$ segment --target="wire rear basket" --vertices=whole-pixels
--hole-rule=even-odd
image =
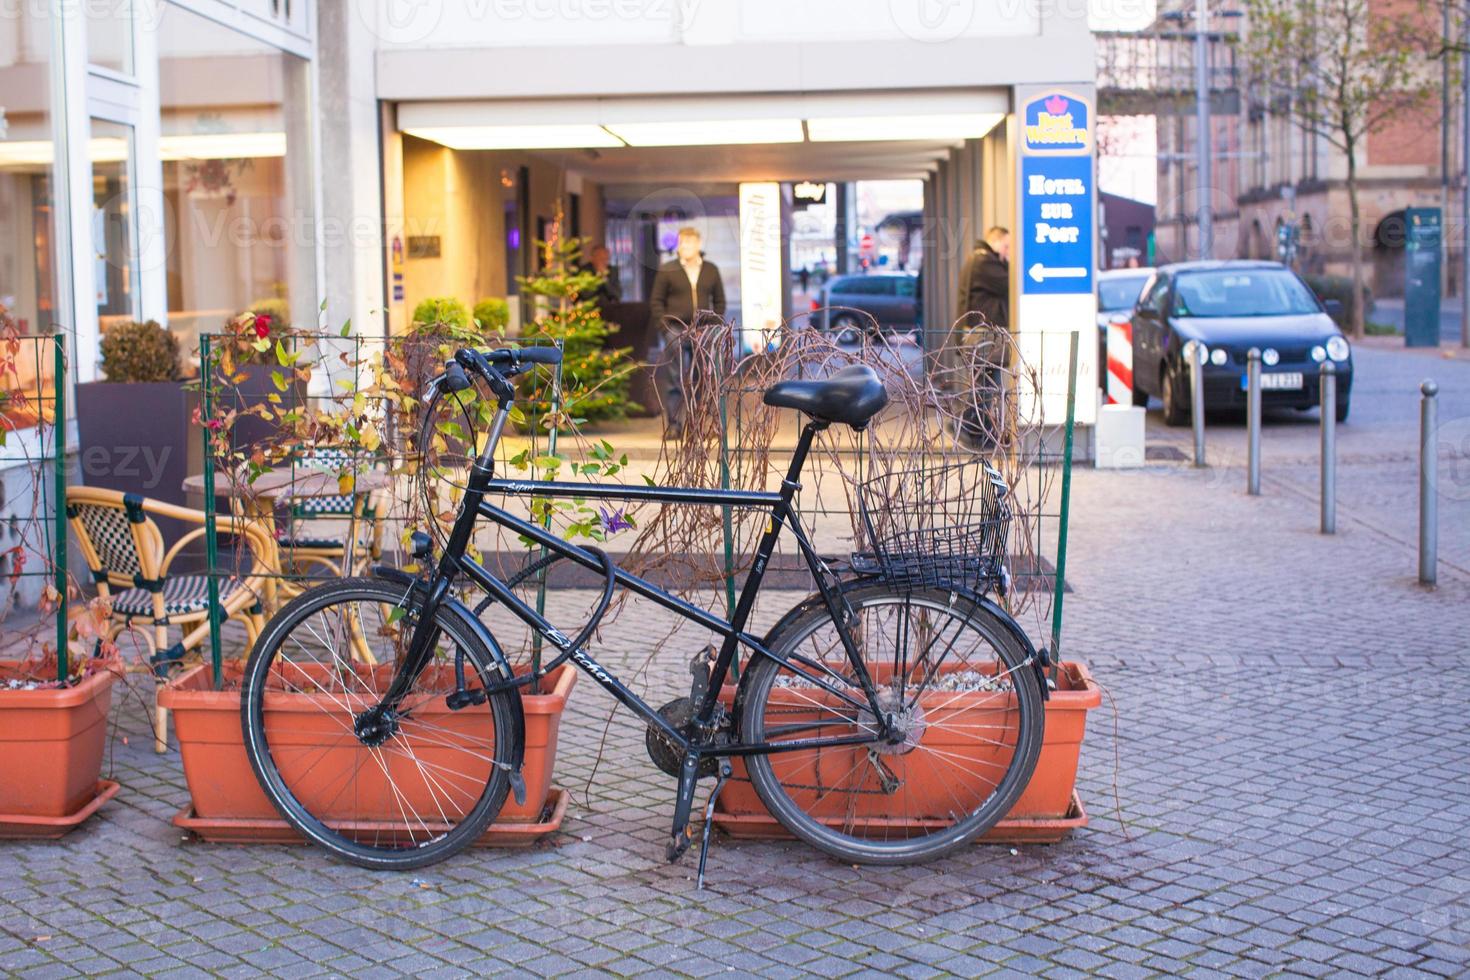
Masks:
[[[895,470],[859,484],[858,501],[868,551],[853,553],[852,568],[864,574],[876,574],[892,587],[907,590],[926,587],[960,587],[983,592],[993,588],[1004,593],[1008,587],[1007,542],[1012,517],[1008,486],[998,470],[985,460],[975,459],[927,468]]]

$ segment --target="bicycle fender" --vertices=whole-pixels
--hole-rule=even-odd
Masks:
[[[512,667],[501,646],[481,620],[457,597],[450,595],[443,599],[441,606],[461,621],[469,632],[475,635],[485,646],[504,679],[508,680],[514,676]],[[525,731],[524,711],[521,696],[512,697],[512,721],[514,740],[513,764],[518,778],[522,766],[524,755]],[[425,583],[415,575],[389,565],[374,565],[371,570],[373,577],[411,588],[422,588]],[[519,795],[525,795],[523,786]]]

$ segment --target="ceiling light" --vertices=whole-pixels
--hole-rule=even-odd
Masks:
[[[998,113],[955,113],[938,115],[896,115],[811,118],[807,122],[808,133],[813,142],[922,140],[943,141],[983,138],[1004,117]]]
[[[164,161],[282,157],[286,155],[287,138],[285,132],[259,132],[255,133],[211,133],[166,135],[159,138],[159,157]]]
[[[402,130],[407,134],[435,142],[453,149],[466,150],[540,149],[602,147],[619,147],[624,145],[622,141],[600,126],[591,124],[532,125],[454,126],[418,127]]]
[[[794,118],[784,119],[743,119],[667,122],[626,122],[606,123],[605,128],[631,146],[688,146],[779,143],[794,143],[803,141],[801,121]]]

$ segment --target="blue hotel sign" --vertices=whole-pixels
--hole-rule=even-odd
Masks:
[[[1023,294],[1090,294],[1093,289],[1093,246],[1095,205],[1090,105],[1084,100],[1061,92],[1047,92],[1024,104],[1020,176],[1022,252],[1021,288]]]

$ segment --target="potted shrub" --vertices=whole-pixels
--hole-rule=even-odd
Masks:
[[[105,380],[78,384],[75,391],[82,481],[85,485],[137,494],[179,505],[188,503],[182,485],[186,477],[202,468],[202,443],[191,422],[198,409],[200,396],[196,386],[181,380],[178,339],[156,321],[120,323],[109,327],[100,342]],[[185,525],[164,517],[158,521],[166,539],[171,540],[188,530]]]
[[[1045,705],[1045,728],[1042,749],[1029,784],[1008,815],[980,840],[992,843],[1054,843],[1088,822],[1086,813],[1074,790],[1087,712],[1101,703],[1101,691],[1083,664],[1067,662],[1060,665],[1056,686]],[[735,775],[718,798],[714,824],[735,837],[772,839],[788,836],[779,823],[770,816],[745,774],[742,762],[734,761]],[[994,695],[978,695],[973,710],[978,715],[994,708],[984,703],[993,700]],[[886,799],[874,796],[874,816],[886,815]],[[734,688],[728,687],[721,697],[733,704]],[[954,695],[941,695],[947,707],[953,705]]]
[[[159,694],[159,702],[172,712],[191,803],[174,818],[174,824],[211,841],[285,843],[301,841],[292,828],[278,814],[258,784],[247,757],[242,731],[239,681],[244,666],[237,661],[226,665],[224,690],[212,690],[210,668],[205,664],[179,675]],[[566,809],[566,792],[551,786],[560,721],[578,672],[570,665],[563,665],[546,677],[537,693],[522,693],[526,741],[522,773],[527,789],[525,804],[510,797],[482,839],[483,845],[522,846],[560,828]],[[339,772],[352,767],[356,745],[325,746],[317,764],[325,772]],[[357,801],[343,798],[333,816],[345,822],[371,821],[375,813],[356,810]],[[470,771],[476,766],[474,752],[457,764],[450,749],[435,761],[445,771]],[[425,799],[421,816],[431,824],[435,818],[432,801]],[[301,693],[281,696],[314,700],[321,695]],[[454,714],[445,707],[443,725],[452,726]],[[307,709],[316,716],[325,705],[314,705]]]
[[[87,654],[105,634],[110,609],[95,602],[82,610],[72,629],[77,639],[69,645],[69,669],[61,670],[53,649],[29,658],[0,660],[0,838],[59,838],[86,820],[118,792],[118,783],[100,778],[114,680],[122,672],[110,643],[103,646],[111,655],[97,658]]]

